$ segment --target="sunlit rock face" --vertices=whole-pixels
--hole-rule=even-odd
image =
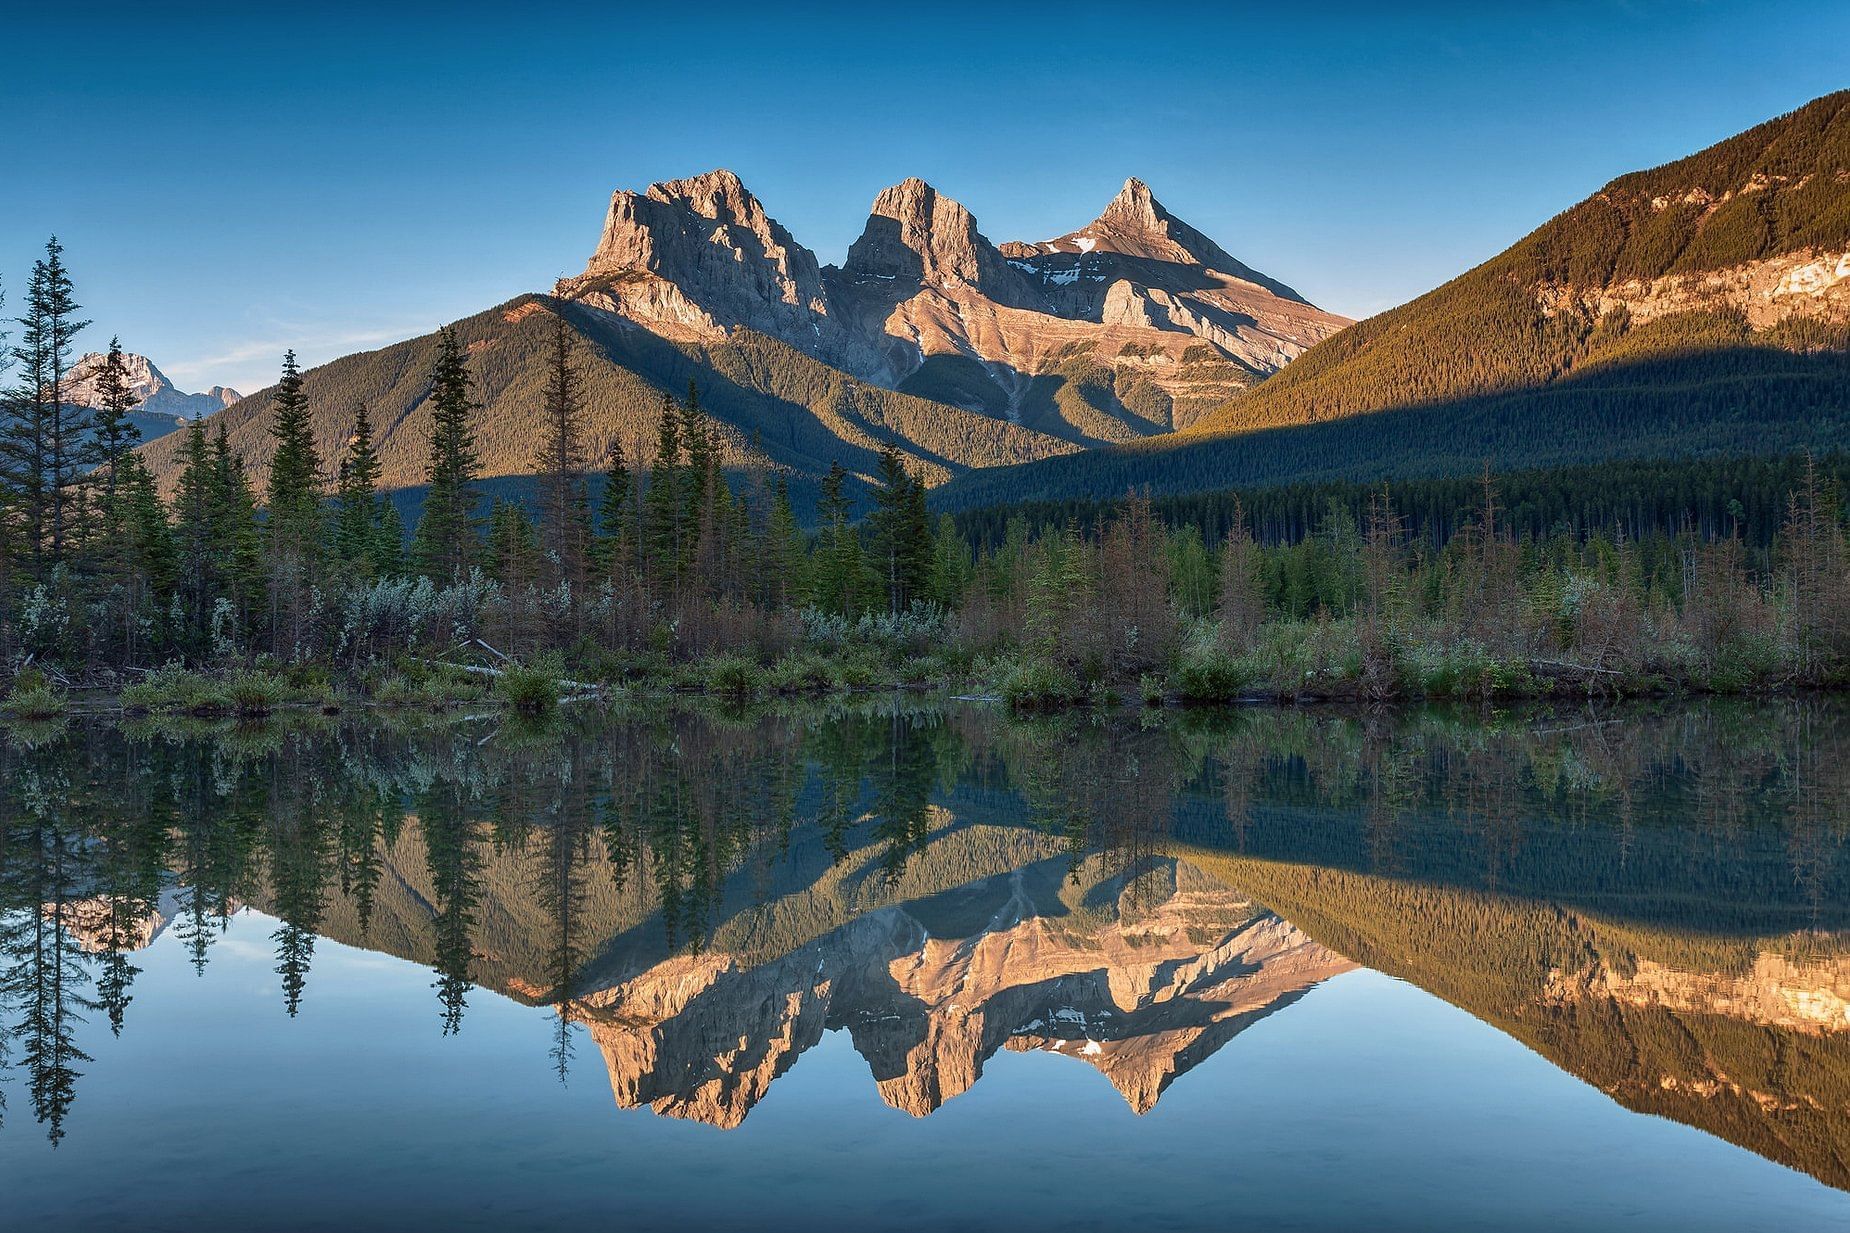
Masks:
[[[885,1102],[920,1117],[973,1086],[997,1049],[1045,1050],[1077,1057],[1099,1070],[1140,1114],[1152,1107],[1167,1085],[1258,1017],[1284,1006],[1314,984],[1353,966],[1280,919],[1185,867],[1167,863],[1132,880],[1109,876],[1092,860],[1084,894],[1051,903],[1045,889],[1061,880],[1031,866],[917,902],[871,912],[776,960],[747,967],[725,953],[677,957],[573,1003],[605,1059],[617,1103],[727,1127],[738,1126],[775,1080],[828,1030],[847,1029]],[[941,933],[945,921],[975,921],[974,927]]]
[[[170,379],[146,357],[135,353],[124,353],[124,363],[127,385],[137,411],[150,415],[169,416],[178,419],[192,419],[213,413],[241,399],[244,395],[228,387],[215,385],[200,393],[186,393],[178,389]],[[95,407],[102,403],[97,383],[108,358],[103,353],[87,353],[71,366],[62,389],[63,399],[74,405]]]
[[[1044,242],[992,244],[966,207],[916,177],[886,188],[874,198],[866,225],[840,267],[818,265],[731,172],[721,170],[613,195],[599,244],[582,275],[559,283],[557,293],[662,337],[683,342],[715,342],[742,328],[768,335],[867,381],[1085,439],[1120,440],[1178,425],[1285,364],[1349,322],[1312,306],[1288,286],[1248,267],[1164,208],[1141,181],[1133,179],[1087,228]],[[1085,393],[1058,400],[1054,392],[1066,386]]]

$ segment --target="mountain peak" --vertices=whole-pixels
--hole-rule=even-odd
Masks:
[[[230,387],[214,386],[202,393],[183,393],[146,355],[124,352],[124,366],[130,391],[138,410],[153,415],[169,415],[187,419],[204,417],[244,397]],[[97,381],[107,360],[105,353],[91,352],[79,357],[67,373],[62,396],[75,405],[95,406],[100,403]]]
[[[944,195],[920,178],[910,177],[882,191],[875,197],[864,233],[853,244],[841,269],[851,280],[916,283],[942,288],[964,285],[980,289],[998,302],[1018,307],[1039,303],[1030,284],[1009,266],[1002,254],[979,232],[974,216],[960,203]]]

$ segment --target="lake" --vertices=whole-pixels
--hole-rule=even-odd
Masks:
[[[601,1223],[623,1228],[1737,1230],[1850,1227],[1850,707],[1812,700],[1533,710],[1130,712],[1022,722],[984,704],[882,698],[768,710],[571,708],[558,718],[293,716],[257,725],[93,719],[6,731],[0,754],[0,1223],[9,1228],[522,1229]]]

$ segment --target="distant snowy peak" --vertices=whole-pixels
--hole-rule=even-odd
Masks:
[[[244,395],[228,387],[216,385],[202,393],[186,393],[179,390],[168,377],[145,356],[134,353],[123,353],[131,393],[137,402],[136,411],[153,416],[170,415],[179,419],[196,419],[215,412],[241,399]],[[104,353],[87,353],[78,359],[67,375],[63,393],[65,401],[82,406],[97,406],[102,402],[96,385],[108,358]]]

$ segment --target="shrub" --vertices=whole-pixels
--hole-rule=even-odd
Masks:
[[[735,698],[749,698],[765,687],[767,677],[755,662],[741,655],[728,654],[711,657],[705,664],[705,687],[709,692]]]
[[[1083,700],[1084,694],[1077,680],[1051,660],[1036,657],[1016,663],[1005,675],[1000,686],[1001,696],[1012,709],[1024,711],[1051,710]]]
[[[45,720],[58,718],[65,714],[68,706],[68,698],[37,669],[27,669],[16,676],[3,708],[17,718],[24,720]]]
[[[1217,649],[1198,649],[1185,654],[1176,665],[1170,679],[1171,690],[1183,701],[1194,703],[1224,703],[1234,701],[1248,691],[1258,682],[1259,674],[1246,664]]]
[[[181,713],[197,715],[216,715],[233,710],[232,698],[221,683],[203,674],[192,672],[177,663],[168,663],[122,690],[121,701],[126,709],[162,713]]]
[[[556,655],[539,656],[531,665],[512,664],[496,680],[497,690],[505,702],[514,709],[530,713],[547,712],[557,705],[560,695],[559,677],[562,673],[562,665]]]
[[[243,716],[258,716],[270,713],[284,698],[285,690],[283,682],[270,674],[259,671],[243,671],[236,674],[227,685],[224,691],[232,710]]]

